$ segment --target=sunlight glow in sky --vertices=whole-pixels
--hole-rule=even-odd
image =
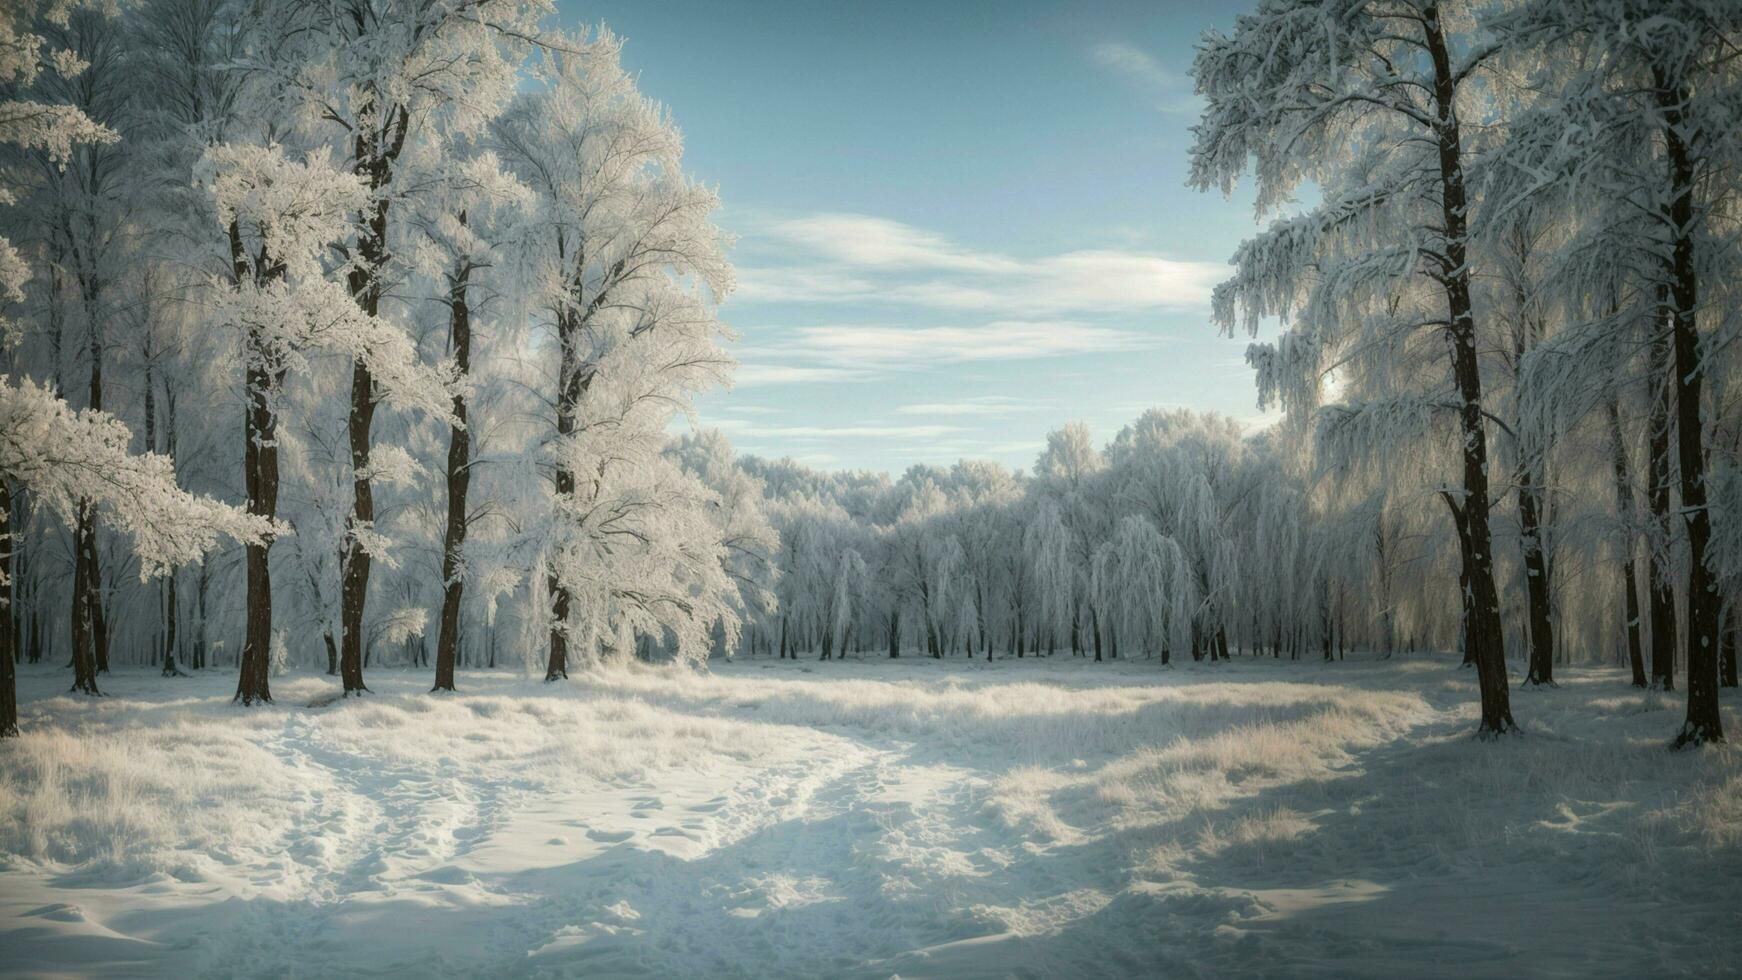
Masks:
[[[647,93],[667,103],[686,136],[688,169],[723,194],[721,222],[734,236],[738,286],[722,313],[739,335],[737,387],[701,400],[700,424],[724,429],[741,452],[794,457],[815,467],[886,469],[975,457],[1027,468],[1049,430],[1081,418],[1103,442],[1147,406],[1193,406],[1260,422],[1242,338],[1224,338],[1209,324],[1209,296],[1236,244],[1254,230],[1250,195],[1199,194],[1185,187],[1186,155],[1197,107],[1187,72],[1201,30],[1230,24],[1237,8],[1187,3],[1072,3],[768,2],[723,4],[701,0],[562,0],[565,23],[606,23],[627,38],[625,60]]]

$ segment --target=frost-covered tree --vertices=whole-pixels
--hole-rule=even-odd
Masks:
[[[222,536],[247,545],[266,539],[275,530],[270,520],[180,489],[171,459],[154,453],[131,454],[132,433],[113,417],[92,408],[76,412],[51,391],[27,379],[16,383],[0,378],[0,498],[8,498],[14,489],[31,491],[39,507],[45,507],[71,527],[83,511],[98,507],[116,531],[130,537],[142,579],[199,558],[214,548]],[[0,679],[0,735],[17,733],[12,651],[6,648]],[[75,690],[97,695],[96,664],[89,648],[74,648]],[[0,549],[10,553],[11,528],[0,536]],[[10,514],[10,499],[0,499],[0,515]],[[9,564],[0,560],[0,575]]]
[[[774,590],[780,577],[775,557],[781,543],[769,517],[763,484],[738,464],[729,440],[718,430],[709,429],[685,435],[670,450],[686,471],[699,479],[717,495],[718,506],[712,509],[723,547],[723,569],[736,588],[734,604],[741,623],[750,625],[765,617],[777,605]]]
[[[405,276],[398,215],[418,193],[444,185],[410,179],[446,152],[442,136],[479,134],[512,97],[528,44],[537,33],[542,4],[521,0],[280,0],[256,14],[253,70],[271,78],[305,133],[331,141],[341,168],[350,171],[367,195],[366,203],[351,212],[351,223],[341,242],[345,286],[362,315],[405,329],[394,311],[383,307]],[[352,365],[351,406],[347,422],[353,495],[341,560],[341,675],[346,693],[366,691],[362,676],[365,616],[372,562],[386,540],[376,527],[371,455],[374,415],[383,393],[383,381],[359,358]]]
[[[714,306],[733,286],[722,235],[711,221],[718,197],[682,172],[680,134],[663,108],[642,96],[620,62],[621,41],[603,30],[589,40],[555,38],[533,70],[532,87],[492,128],[493,143],[536,200],[521,252],[528,302],[544,333],[537,343],[556,361],[548,389],[553,419],[541,456],[552,477],[548,516],[538,522],[540,593],[548,597],[547,680],[565,677],[572,647],[584,658],[627,647],[635,636],[665,636],[683,659],[705,656],[716,624],[737,641],[736,589],[724,570],[720,529],[709,515],[718,504],[709,488],[663,453],[666,423],[696,392],[723,380],[730,363],[716,343],[724,334]]]
[[[301,163],[287,158],[279,146],[224,145],[209,150],[197,171],[216,203],[217,220],[229,240],[231,279],[214,284],[213,321],[233,332],[241,346],[246,395],[243,468],[250,512],[268,519],[276,516],[279,490],[278,431],[279,393],[288,372],[307,369],[309,355],[316,350],[340,354],[363,366],[383,394],[443,415],[449,408],[447,375],[424,368],[405,334],[354,304],[345,285],[328,276],[321,260],[326,250],[345,233],[351,215],[368,201],[368,189],[355,176],[332,166],[320,151]],[[268,680],[272,629],[269,540],[248,549],[248,625],[236,698],[244,704],[271,700]],[[399,458],[388,454],[376,466],[394,467]]]
[[[1538,183],[1570,185],[1578,196],[1613,202],[1594,217],[1593,242],[1601,252],[1643,253],[1634,282],[1650,297],[1647,314],[1665,419],[1652,430],[1652,438],[1667,441],[1673,400],[1674,461],[1688,560],[1685,613],[1688,713],[1675,745],[1696,745],[1724,740],[1717,696],[1721,599],[1713,545],[1714,505],[1708,486],[1706,398],[1714,355],[1704,333],[1735,331],[1733,315],[1712,301],[1717,282],[1737,268],[1733,210],[1738,188],[1735,162],[1742,149],[1735,120],[1742,111],[1742,81],[1736,73],[1737,38],[1742,35],[1742,10],[1726,0],[1574,0],[1525,4],[1499,23],[1509,41],[1579,67],[1544,94],[1546,109],[1529,118],[1522,144],[1548,146]],[[1614,315],[1604,317],[1595,339],[1627,321]],[[1652,478],[1667,484],[1667,466]]]
[[[1099,613],[1088,590],[1092,553],[1097,543],[1105,538],[1110,528],[1110,511],[1106,505],[1106,458],[1093,444],[1087,426],[1077,421],[1049,434],[1047,444],[1037,458],[1034,470],[1035,488],[1056,502],[1068,541],[1069,591],[1056,593],[1053,598],[1060,604],[1054,611],[1065,617],[1057,624],[1067,629],[1073,654],[1082,653],[1082,630],[1087,624],[1099,658],[1101,634],[1098,624]],[[1065,569],[1053,566],[1053,574],[1063,574]],[[1054,580],[1053,587],[1065,586],[1064,580]]]
[[[1467,592],[1466,631],[1479,674],[1482,708],[1479,732],[1487,737],[1513,730],[1493,547],[1487,419],[1472,285],[1471,198],[1466,171],[1470,154],[1462,119],[1479,114],[1477,77],[1498,48],[1474,23],[1469,5],[1428,0],[1263,0],[1254,12],[1239,17],[1231,34],[1206,33],[1193,68],[1198,91],[1207,101],[1192,151],[1192,183],[1228,192],[1249,168],[1257,175],[1259,214],[1275,212],[1303,180],[1321,185],[1324,203],[1303,214],[1279,220],[1235,254],[1236,275],[1216,290],[1215,313],[1223,328],[1256,330],[1264,316],[1292,318],[1290,344],[1267,355],[1292,377],[1268,381],[1272,388],[1314,386],[1332,363],[1358,376],[1365,360],[1388,358],[1425,330],[1445,344],[1441,369],[1422,375],[1427,387],[1385,393],[1385,400],[1412,413],[1441,410],[1454,416],[1462,480],[1441,493],[1460,531]],[[1390,412],[1391,408],[1351,404],[1346,410]],[[1344,430],[1382,433],[1378,425]]]

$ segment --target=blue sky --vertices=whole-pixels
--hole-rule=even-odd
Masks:
[[[724,429],[741,452],[793,457],[816,467],[889,469],[975,457],[1028,468],[1048,430],[1081,418],[1102,441],[1146,407],[1188,405],[1258,421],[1244,338],[1224,339],[1209,323],[1208,296],[1238,242],[1255,230],[1249,195],[1198,194],[1185,187],[1186,153],[1197,106],[1187,74],[1196,38],[1208,26],[1228,27],[1240,7],[1185,3],[713,2],[706,0],[563,0],[565,23],[606,23],[626,38],[625,60],[650,95],[668,104],[685,135],[687,167],[723,195],[722,225],[735,235],[738,288],[721,312],[740,335],[738,385],[700,401],[701,423]]]

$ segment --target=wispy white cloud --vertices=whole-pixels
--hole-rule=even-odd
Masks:
[[[857,423],[838,425],[767,425],[747,419],[721,418],[714,421],[714,426],[733,435],[734,439],[778,438],[808,440],[824,440],[853,438],[889,439],[928,439],[955,434],[962,431],[961,427],[942,424],[924,424],[896,425],[881,423]]]
[[[1090,49],[1090,56],[1096,64],[1150,95],[1159,110],[1169,113],[1187,113],[1195,111],[1196,107],[1187,75],[1170,71],[1150,54],[1132,45],[1118,42],[1097,44]]]
[[[809,364],[768,363],[742,359],[734,373],[733,384],[738,388],[780,384],[836,382],[862,380],[867,374],[863,371],[850,368]]]
[[[1012,259],[963,247],[940,235],[891,220],[851,213],[823,213],[775,222],[771,233],[820,255],[851,265],[870,268],[936,269],[984,273],[1010,273],[1019,271],[1021,264]]]
[[[977,312],[992,316],[1083,315],[1128,312],[1207,309],[1213,286],[1228,274],[1223,264],[1181,260],[1145,252],[1114,249],[1075,250],[1034,258],[1019,258],[963,245],[936,233],[869,215],[828,213],[775,221],[746,234],[765,254],[760,262],[739,267],[737,298],[764,303],[832,303],[846,301]]]
[[[948,416],[966,416],[1001,417],[1010,415],[1032,405],[1032,403],[1015,397],[991,395],[963,399],[947,402],[913,403],[901,406],[896,409],[897,414],[927,416],[937,415]]]
[[[793,339],[785,348],[791,354],[828,365],[868,367],[885,367],[900,364],[937,364],[1013,360],[1065,355],[1133,350],[1154,345],[1159,340],[1154,334],[1069,321],[999,321],[977,326],[901,327],[877,325],[837,325],[800,328],[793,332]]]
[[[788,267],[740,266],[736,271],[737,282],[732,295],[734,300],[775,303],[856,301],[876,293],[877,287],[873,281],[843,270],[820,267],[813,263]]]

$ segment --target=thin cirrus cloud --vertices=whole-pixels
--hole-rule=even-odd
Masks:
[[[712,425],[736,437],[755,438],[777,438],[807,440],[831,440],[845,438],[876,438],[927,439],[950,435],[961,432],[961,427],[942,424],[893,425],[878,423],[860,423],[840,425],[796,425],[762,424],[751,420],[728,418],[714,419]]]
[[[1179,311],[1207,309],[1213,287],[1228,272],[1224,265],[1114,249],[1075,250],[1032,258],[1020,258],[962,245],[938,234],[890,220],[861,214],[825,213],[770,222],[746,235],[762,259],[739,267],[736,299],[761,303],[836,303],[845,301],[976,312],[991,316],[1125,313],[1156,310]]]
[[[820,383],[862,380],[867,372],[851,368],[801,364],[769,363],[741,358],[732,378],[733,387],[739,388],[786,384]]]
[[[965,416],[1004,417],[1034,406],[1033,401],[1009,396],[999,396],[993,395],[968,398],[946,402],[911,403],[898,407],[895,412],[901,415],[958,417]]]
[[[1197,105],[1186,77],[1169,71],[1156,59],[1145,51],[1125,43],[1110,42],[1096,45],[1090,49],[1090,57],[1099,66],[1146,94],[1160,111],[1170,113],[1191,113],[1196,111]]]
[[[1153,333],[1067,321],[997,321],[976,326],[904,327],[881,325],[835,325],[797,328],[787,332],[778,348],[765,347],[742,350],[734,382],[735,387],[862,381],[894,368],[919,365],[934,366],[1129,351],[1156,346],[1161,339]]]
[[[938,365],[997,360],[1016,360],[1069,354],[1126,351],[1155,344],[1154,335],[1119,328],[1072,322],[998,321],[978,326],[904,327],[873,325],[844,325],[797,328],[786,346],[789,351],[824,364],[882,366],[925,360]]]

